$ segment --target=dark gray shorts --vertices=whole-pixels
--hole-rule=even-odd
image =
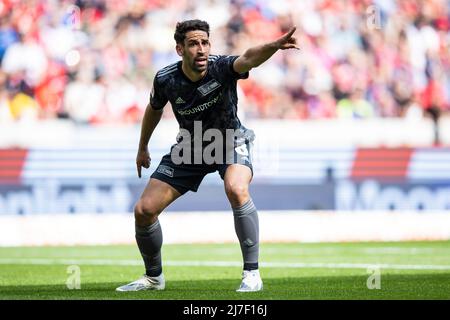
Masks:
[[[182,194],[186,193],[188,190],[195,192],[197,191],[204,177],[208,174],[218,171],[223,180],[227,168],[232,164],[238,163],[246,166],[250,168],[253,176],[252,155],[253,141],[245,141],[245,143],[238,146],[233,149],[233,154],[229,153],[225,158],[228,160],[221,163],[205,164],[207,163],[197,164],[176,164],[172,161],[171,152],[165,155],[151,177],[166,182]]]

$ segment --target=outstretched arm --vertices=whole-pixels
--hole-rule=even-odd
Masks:
[[[275,41],[258,46],[247,49],[244,54],[238,57],[234,62],[233,66],[234,70],[238,73],[245,73],[253,68],[258,66],[270,58],[274,53],[280,49],[282,50],[289,49],[300,49],[297,45],[296,38],[292,36],[296,29],[296,27],[294,27],[284,35],[276,40]]]

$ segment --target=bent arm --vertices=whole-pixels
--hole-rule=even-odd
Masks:
[[[271,57],[274,53],[280,49],[282,50],[294,48],[299,49],[296,43],[296,39],[292,36],[296,29],[295,26],[286,34],[274,41],[265,44],[250,48],[246,50],[244,54],[240,56],[234,61],[233,66],[234,70],[238,73],[243,73],[247,72],[253,68],[260,65]]]

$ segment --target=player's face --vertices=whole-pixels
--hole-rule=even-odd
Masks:
[[[186,33],[186,38],[184,42],[184,45],[177,49],[182,57],[184,62],[192,71],[196,72],[201,73],[207,69],[208,58],[210,50],[210,44],[208,36],[205,31],[196,30],[194,31],[190,31]]]

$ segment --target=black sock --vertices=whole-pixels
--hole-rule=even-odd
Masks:
[[[142,227],[135,225],[136,235],[136,241],[145,264],[146,274],[147,276],[151,276],[153,277],[158,276],[162,273],[161,250],[163,240],[162,231],[161,227],[158,220],[150,226]]]
[[[258,262],[256,263],[244,263],[243,271],[244,270],[249,271],[253,270],[257,270],[258,268]]]

